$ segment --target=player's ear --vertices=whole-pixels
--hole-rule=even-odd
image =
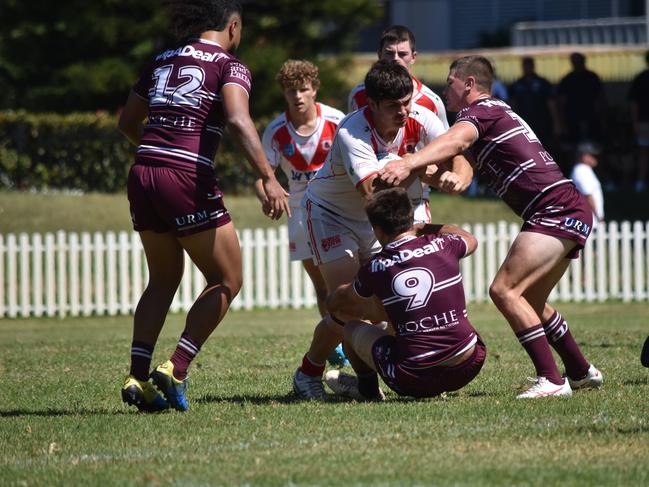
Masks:
[[[228,30],[230,38],[234,38],[236,35],[236,29],[239,27],[240,23],[240,19],[235,15],[234,14],[230,21],[228,28]]]
[[[411,65],[415,63],[417,54],[417,51],[413,51],[412,54],[412,60],[410,62]]]
[[[476,83],[475,77],[471,76],[468,76],[465,81],[465,88],[468,92],[469,91],[474,87],[475,87]]]
[[[374,100],[373,99],[368,97],[367,99],[368,105],[372,111],[378,111],[378,103]]]

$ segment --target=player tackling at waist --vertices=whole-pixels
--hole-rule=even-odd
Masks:
[[[564,177],[553,158],[524,120],[505,103],[491,96],[493,69],[489,61],[481,56],[466,56],[455,61],[450,65],[445,92],[448,109],[458,112],[455,126],[414,154],[387,164],[382,170],[381,179],[390,184],[398,184],[410,176],[411,171],[438,164],[457,154],[464,153],[490,187],[524,222],[520,233],[515,239],[490,288],[490,297],[506,319],[535,366],[536,374],[533,385],[517,397],[530,398],[571,395],[573,389],[597,387],[602,383],[602,374],[585,358],[570,331],[566,320],[547,302],[548,296],[568,267],[571,259],[577,257],[592,229],[592,213],[587,203],[571,181]],[[550,345],[556,350],[565,365],[566,377],[562,377],[552,355]]]

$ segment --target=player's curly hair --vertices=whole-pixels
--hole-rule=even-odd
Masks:
[[[404,188],[399,187],[395,187],[376,192],[365,206],[365,210],[372,226],[378,227],[391,237],[407,231],[412,227],[413,217],[413,207],[407,192]]]
[[[293,89],[298,88],[310,82],[312,87],[316,90],[320,87],[320,81],[318,75],[319,72],[317,66],[306,60],[298,60],[288,59],[282,66],[276,76],[276,80],[282,89]]]
[[[164,4],[167,9],[172,29],[177,38],[182,40],[192,37],[198,36],[202,33],[209,30],[221,31],[225,29],[232,15],[237,14],[242,15],[242,6],[240,0],[165,0]]]
[[[466,56],[455,60],[450,66],[449,70],[455,73],[455,76],[463,80],[470,76],[475,78],[477,87],[482,91],[491,92],[494,75],[494,70],[490,61],[482,56],[474,55],[472,56]]]
[[[365,86],[367,97],[372,99],[377,103],[384,100],[398,100],[413,92],[413,82],[411,77],[406,68],[400,64],[394,61],[378,60],[371,68],[368,72],[365,78]]]

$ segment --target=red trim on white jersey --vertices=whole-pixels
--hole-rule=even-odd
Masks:
[[[323,118],[323,129],[314,154],[310,162],[307,162],[293,138],[288,128],[288,123],[290,123],[290,118],[287,111],[285,115],[287,123],[280,127],[273,135],[273,139],[282,152],[283,157],[287,160],[299,171],[313,171],[318,169],[322,166],[331,147],[337,124],[332,121],[322,117],[320,104],[316,103],[317,118]],[[287,154],[283,149],[288,146],[293,146],[293,154]]]
[[[403,131],[403,135],[401,143],[397,152],[397,155],[402,156],[408,153],[414,153],[417,145],[420,141],[423,125],[415,119],[409,116],[404,127],[399,129],[399,132]],[[376,128],[371,111],[367,106],[363,112],[366,119],[369,125],[372,128],[371,141],[375,154],[379,152],[379,144],[376,138],[377,133]]]

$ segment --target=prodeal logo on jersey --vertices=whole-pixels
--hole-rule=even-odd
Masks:
[[[419,258],[439,251],[443,249],[444,242],[444,238],[435,238],[427,244],[419,248],[402,250],[390,258],[385,258],[376,257],[371,263],[371,272],[376,272],[383,271],[396,264],[408,261],[414,258]]]
[[[209,62],[215,62],[222,58],[228,58],[226,54],[217,52],[213,53],[206,52],[196,49],[192,45],[187,45],[175,50],[168,50],[158,55],[155,59],[156,61],[163,60],[176,56],[191,57]]]

